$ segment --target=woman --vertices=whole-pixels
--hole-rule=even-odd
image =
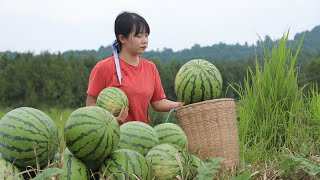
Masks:
[[[130,121],[141,121],[150,124],[150,119],[148,115],[148,106],[150,102],[155,111],[165,112],[183,105],[183,103],[171,101],[167,99],[162,86],[160,77],[155,65],[151,62],[138,56],[144,53],[148,45],[148,37],[150,33],[150,29],[148,24],[145,19],[136,13],[128,12],[123,12],[116,17],[115,24],[115,31],[116,41],[112,46],[114,50],[114,55],[97,63],[91,72],[88,85],[86,106],[96,105],[97,97],[102,90],[107,87],[118,87],[126,93],[129,101],[129,107],[123,107],[120,113],[116,118],[120,124]]]

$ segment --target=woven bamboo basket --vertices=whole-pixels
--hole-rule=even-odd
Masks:
[[[234,100],[229,98],[222,98],[220,99],[209,100],[184,106],[176,109],[177,117],[180,123],[180,125],[188,137],[188,148],[189,152],[198,152],[197,155],[202,158],[208,158],[221,157],[225,160],[221,163],[223,168],[228,170],[238,165],[239,161],[239,156],[238,133],[236,115],[236,109]]]

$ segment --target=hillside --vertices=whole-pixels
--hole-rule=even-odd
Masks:
[[[147,52],[142,56],[148,59],[157,58],[163,62],[167,62],[171,60],[178,60],[182,62],[192,59],[197,58],[201,58],[206,59],[211,61],[216,60],[230,61],[241,60],[246,60],[254,57],[255,53],[255,49],[260,49],[262,42],[257,40],[257,43],[250,46],[246,45],[234,44],[226,44],[224,43],[214,44],[210,46],[200,46],[199,44],[195,44],[189,49],[184,49],[180,51],[174,51],[170,48],[165,48],[160,51],[156,51],[152,50]],[[300,39],[304,33],[305,37],[302,48],[302,53],[307,54],[319,56],[320,52],[320,25],[315,27],[311,30],[298,33],[293,37],[295,38],[288,43],[293,43],[293,44],[300,40]],[[87,50],[67,51],[60,54],[66,57],[73,55],[75,58],[79,57],[83,57],[94,56],[98,59],[103,59],[108,56],[112,54],[111,48],[107,46],[102,46],[97,50]],[[262,40],[268,44],[273,44],[272,40],[268,35]],[[6,52],[10,57],[16,56],[17,52]],[[4,52],[0,52],[0,58],[3,53]]]

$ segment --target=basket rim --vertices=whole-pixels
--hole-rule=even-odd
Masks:
[[[224,101],[235,101],[235,99],[231,98],[221,98],[217,99],[213,99],[199,102],[186,105],[176,108],[176,110],[177,110],[190,107],[197,106],[204,104],[211,103],[216,103]]]

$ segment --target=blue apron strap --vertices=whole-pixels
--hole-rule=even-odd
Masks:
[[[166,123],[169,123],[171,116],[172,112],[176,112],[176,108],[174,108],[170,110],[168,114],[166,119]]]
[[[121,82],[122,76],[120,66],[119,59],[117,51],[118,44],[116,39],[115,41],[113,41],[110,45],[113,50],[114,58],[115,63],[116,67],[117,76],[120,84],[121,86]]]

